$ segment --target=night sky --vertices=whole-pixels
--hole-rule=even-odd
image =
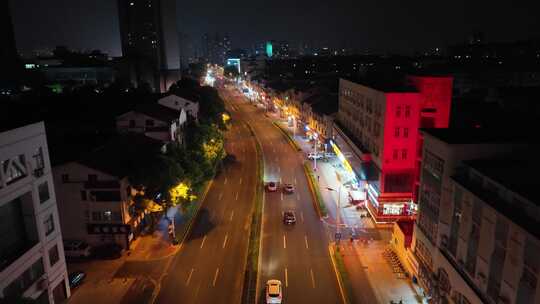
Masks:
[[[198,43],[205,32],[229,32],[234,47],[247,47],[256,42],[272,39],[277,40],[287,40],[294,44],[301,41],[322,45],[352,47],[376,51],[409,52],[431,47],[439,47],[464,41],[472,32],[483,31],[487,40],[506,41],[540,37],[540,18],[535,17],[540,7],[540,1],[525,0],[509,1],[462,0],[446,1],[420,0],[407,1],[401,0],[310,0],[281,0],[267,1],[263,0],[239,1],[207,0],[178,1],[179,30]],[[22,53],[41,48],[51,48],[57,45],[66,45],[74,49],[101,49],[114,56],[121,55],[116,5],[116,0],[10,0],[18,48]]]

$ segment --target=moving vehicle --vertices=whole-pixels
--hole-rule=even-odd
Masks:
[[[309,153],[308,154],[308,159],[312,160],[315,159],[321,159],[323,157],[322,154],[318,153],[311,152]]]
[[[269,304],[281,304],[282,302],[282,288],[281,281],[277,280],[268,280],[266,284],[266,303]]]
[[[284,188],[284,192],[289,193],[293,193],[294,191],[294,185],[289,183],[290,184],[285,184],[283,190]]]
[[[267,185],[267,189],[269,192],[273,192],[277,191],[277,186],[276,182],[269,182]]]
[[[64,240],[64,252],[66,257],[71,258],[82,258],[89,257],[91,253],[91,248],[86,242],[79,240]]]
[[[290,210],[283,212],[283,220],[284,224],[288,225],[290,224],[294,224],[296,223],[296,219],[294,211]]]
[[[86,276],[85,272],[81,271],[73,271],[75,272],[71,272],[68,276],[70,288],[74,288],[82,284]]]

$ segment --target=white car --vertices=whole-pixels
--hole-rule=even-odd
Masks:
[[[281,281],[277,280],[268,280],[266,284],[266,303],[269,304],[281,304],[282,302],[282,288]]]
[[[316,159],[320,159],[322,158],[322,154],[310,152],[309,154],[308,152],[308,159],[312,160]]]
[[[80,258],[89,257],[91,253],[91,248],[86,242],[78,240],[64,240],[64,252],[66,257],[71,258]]]

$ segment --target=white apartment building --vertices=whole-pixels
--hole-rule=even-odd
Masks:
[[[59,216],[57,207],[44,123],[42,122],[0,132],[0,298],[15,303],[22,298],[36,299],[40,303],[60,303],[70,296],[70,292],[66,267]]]
[[[446,297],[458,299],[453,303],[482,303],[477,301],[480,297],[458,288],[453,295],[450,291],[442,295],[439,289],[446,284],[444,275],[439,277],[440,271],[444,265],[449,265],[443,253],[443,248],[447,245],[452,234],[452,222],[455,215],[453,185],[452,177],[462,172],[465,167],[464,162],[468,160],[497,157],[505,155],[519,154],[527,148],[527,137],[508,133],[499,130],[473,129],[462,130],[458,129],[427,129],[420,131],[423,138],[422,164],[420,171],[419,211],[413,235],[412,248],[412,254],[407,257],[407,262],[413,267],[413,273],[427,294],[439,300]],[[452,287],[457,288],[457,282]]]
[[[183,97],[178,96],[174,94],[172,94],[162,98],[158,100],[158,104],[180,112],[183,109],[187,114],[191,116],[197,121],[199,108],[199,103],[188,99]]]

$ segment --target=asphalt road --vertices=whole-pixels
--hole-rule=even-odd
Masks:
[[[250,134],[249,130],[243,122],[236,120],[233,112],[232,128],[226,134],[226,149],[228,153],[236,156],[236,161],[225,165],[221,173],[216,176],[203,204],[193,227],[182,248],[169,264],[162,279],[155,303],[240,303],[248,240],[248,232],[255,188],[256,168],[256,159],[254,139]]]
[[[243,97],[237,93],[223,92],[225,96],[229,95],[233,105],[233,114],[244,119],[250,123],[262,145],[264,157],[265,169],[264,175],[265,183],[271,181],[296,184],[295,194],[284,194],[281,188],[276,192],[270,193],[266,192],[263,213],[261,264],[261,269],[258,287],[259,291],[259,303],[264,303],[264,283],[270,279],[280,279],[283,285],[283,303],[342,303],[335,272],[332,267],[328,251],[328,242],[327,235],[314,207],[302,164],[306,156],[300,152],[294,151],[280,131],[264,115],[264,110],[254,107],[252,103],[247,103]],[[297,222],[293,227],[284,225],[282,219],[282,213],[287,210],[295,210]]]

